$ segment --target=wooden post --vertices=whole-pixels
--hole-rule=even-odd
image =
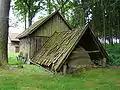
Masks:
[[[63,74],[65,75],[67,72],[67,65],[65,63],[63,66]]]
[[[103,58],[103,62],[102,66],[105,67],[106,65],[106,58]]]

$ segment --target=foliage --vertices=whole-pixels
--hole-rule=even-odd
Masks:
[[[50,14],[54,11],[54,9],[52,0],[46,0],[47,11],[49,15]]]
[[[64,16],[65,16],[69,13],[66,13],[68,10],[72,8],[72,3],[71,5],[72,1],[70,0],[53,0],[53,5],[55,8],[56,9],[60,9],[61,14]]]
[[[115,46],[108,44],[106,47],[107,50],[110,58],[109,64],[115,66],[120,66],[120,45],[118,44],[113,45]]]
[[[54,11],[58,9],[60,9],[61,14],[67,19],[70,24],[76,28],[79,27],[83,26],[87,23],[90,23],[91,27],[93,28],[95,33],[99,38],[103,38],[108,40],[112,45],[113,43],[113,38],[119,39],[120,37],[119,38],[120,32],[119,34],[120,20],[120,0],[14,0],[15,2],[14,11],[16,11],[15,14],[20,15],[25,19],[25,17],[28,17],[28,20],[30,23],[31,24],[32,19],[35,15],[36,14],[41,10],[42,11],[47,11],[48,14],[50,14]]]
[[[91,19],[92,21],[90,23],[95,32],[98,37],[101,37],[107,39],[112,45],[113,43],[113,38],[115,38],[119,39],[119,35],[120,35],[119,33],[120,19],[119,20],[120,16],[120,8],[119,3],[120,5],[120,0],[88,0],[90,1],[86,0],[82,0],[82,3],[85,8],[86,15],[84,16],[89,17],[90,13],[92,15]],[[86,22],[90,20],[87,20],[91,18],[89,18],[85,20],[87,21]]]
[[[14,4],[15,4],[13,7],[13,8],[15,15],[23,16],[21,17],[24,19],[28,18],[29,23],[29,27],[32,23],[32,21],[33,17],[37,14],[36,13],[40,12],[38,11],[43,9],[43,6],[41,5],[45,4],[42,2],[45,0],[14,0]]]
[[[70,19],[70,15],[69,15],[71,11],[72,10],[69,10],[73,8],[72,1],[73,0],[14,0],[14,4],[16,5],[13,5],[14,14],[17,16],[21,17],[21,20],[24,20],[26,25],[26,18],[28,18],[29,24],[30,26],[32,23],[33,16],[34,18],[35,16],[40,10],[44,12],[47,11],[48,14],[50,14],[54,11],[59,9],[63,16],[64,16],[68,19]]]
[[[72,18],[72,26],[75,28],[83,27],[84,25],[84,17],[85,19],[84,15],[84,11],[82,5],[79,0],[74,0],[73,3],[74,6]]]
[[[8,64],[11,65],[19,65],[23,64],[23,62],[19,60],[19,62],[17,59],[18,53],[8,53]]]

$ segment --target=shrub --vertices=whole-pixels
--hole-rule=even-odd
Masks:
[[[120,66],[120,45],[119,44],[115,44],[113,45],[107,44],[106,49],[108,53],[109,57],[109,62],[108,60],[109,65],[116,66]]]

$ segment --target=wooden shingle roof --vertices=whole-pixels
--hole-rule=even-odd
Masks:
[[[70,25],[68,24],[64,17],[60,14],[58,10],[56,11],[55,12],[40,20],[36,22],[24,31],[16,37],[18,38],[22,38],[27,36],[31,34],[41,26],[54,16],[54,15],[59,14],[60,16],[69,28],[71,29]]]
[[[48,66],[48,67],[52,65],[52,69],[53,71],[57,71],[61,68],[59,68],[65,61],[68,57],[79,41],[85,32],[88,28],[88,26],[87,26],[83,29],[85,30],[79,30],[69,31],[59,32],[55,32],[53,36],[52,34],[52,36],[44,45],[41,49],[35,56],[32,60],[32,62],[36,63],[41,65]],[[104,50],[101,52],[104,53],[106,56],[107,58],[107,53],[105,52],[104,48],[99,45],[99,46],[104,49],[102,49],[100,50]],[[98,43],[100,43],[99,41]]]

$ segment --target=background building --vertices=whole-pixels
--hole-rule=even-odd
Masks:
[[[15,53],[19,52],[19,41],[20,43],[19,39],[16,38],[17,35],[18,37],[18,33],[13,33],[9,32],[8,39],[8,52],[15,52]]]

